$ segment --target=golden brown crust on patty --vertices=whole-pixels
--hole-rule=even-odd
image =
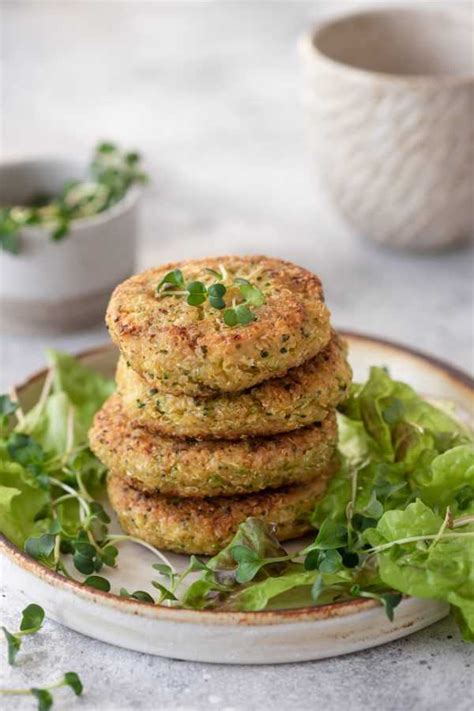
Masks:
[[[204,439],[234,439],[257,436],[266,436],[291,431],[322,420],[348,396],[352,373],[346,358],[346,345],[338,335],[334,334],[328,346],[315,357],[280,378],[274,378],[241,393],[225,393],[208,398],[197,398],[167,394],[150,385],[120,359],[116,375],[118,390],[126,413],[135,424],[143,426],[151,432],[159,432],[168,436]]]
[[[165,392],[201,396],[221,392],[235,392],[249,388],[272,377],[278,377],[316,355],[330,340],[329,311],[325,305],[321,283],[317,276],[289,262],[261,256],[211,258],[171,263],[134,276],[118,286],[113,293],[107,312],[106,320],[111,336],[132,368],[146,380]],[[224,324],[222,312],[205,303],[201,308],[187,305],[185,297],[171,295],[157,296],[156,287],[164,275],[175,268],[181,269],[186,282],[198,280],[210,284],[216,280],[205,271],[209,268],[219,270],[222,263],[228,274],[225,284],[230,288],[225,298],[241,297],[237,287],[231,287],[234,277],[247,278],[263,292],[266,304],[252,308],[258,318],[251,323],[230,328]]]
[[[186,497],[227,496],[258,491],[267,488],[274,488],[307,481],[323,473],[332,459],[337,442],[337,425],[334,413],[329,414],[319,426],[313,425],[288,434],[267,438],[259,438],[236,441],[208,441],[180,440],[147,432],[141,428],[131,426],[117,395],[112,395],[96,415],[89,437],[92,450],[107,467],[122,474],[136,487],[149,492],[159,491],[163,494]]]
[[[126,533],[140,538],[159,548],[175,551],[180,553],[214,555],[230,541],[241,523],[251,516],[275,524],[277,537],[282,541],[300,536],[311,529],[309,519],[315,504],[324,493],[328,479],[338,466],[336,461],[327,468],[326,474],[303,485],[231,498],[193,499],[168,498],[162,495],[146,495],[129,486],[125,479],[115,473],[109,473],[107,485],[110,501],[117,514],[122,527]]]

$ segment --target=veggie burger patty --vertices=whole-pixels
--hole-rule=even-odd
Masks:
[[[324,303],[323,289],[319,278],[308,271],[289,262],[260,256],[240,257],[228,256],[179,262],[148,270],[125,281],[114,290],[107,312],[106,320],[111,336],[132,368],[146,380],[161,391],[181,395],[203,396],[219,392],[235,392],[249,388],[270,378],[278,377],[316,355],[330,341],[330,314]],[[226,291],[218,309],[207,298],[200,305],[189,305],[185,291],[168,284],[157,292],[157,287],[165,276],[178,269],[185,287],[199,282],[207,287],[217,283],[224,284]],[[224,319],[225,309],[242,303],[242,289],[237,280],[245,280],[260,291],[265,302],[249,306],[254,318],[251,322],[229,326]],[[219,303],[219,297],[212,302]]]
[[[158,491],[166,495],[186,497],[226,496],[259,491],[265,488],[276,488],[323,476],[332,459],[337,440],[337,426],[335,413],[331,413],[320,423],[278,436],[231,441],[213,441],[181,440],[157,434],[151,434],[142,428],[132,426],[117,395],[112,395],[96,415],[89,437],[92,450],[109,469],[122,475],[134,486],[146,492]]]
[[[221,497],[198,499],[171,498],[158,494],[150,495],[132,488],[124,477],[114,472],[109,473],[107,484],[110,501],[118,516],[122,527],[128,534],[138,537],[157,547],[181,553],[213,555],[222,549],[234,536],[239,525],[252,515],[276,526],[276,534],[280,541],[298,537],[311,529],[309,519],[315,504],[324,493],[328,478],[338,464],[330,463],[325,474],[305,484],[230,498]]]
[[[352,372],[346,358],[346,344],[337,334],[333,334],[331,341],[325,349],[312,359],[288,372],[284,377],[272,379],[241,393],[225,393],[206,398],[196,398],[191,396],[167,394],[150,385],[120,359],[116,376],[118,391],[128,417],[135,423],[153,431],[176,437],[207,439],[237,439],[242,437],[265,436],[294,430],[322,420],[348,395]]]

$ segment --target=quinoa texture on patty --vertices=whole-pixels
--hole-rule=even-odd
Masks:
[[[349,392],[352,373],[346,358],[346,343],[334,333],[329,345],[316,356],[302,365],[291,370],[284,377],[272,379],[241,393],[225,393],[206,398],[195,398],[191,396],[180,396],[164,393],[152,386],[127,366],[123,359],[119,360],[116,377],[119,394],[128,417],[136,424],[144,427],[150,431],[177,437],[205,439],[234,439],[258,436],[266,436],[291,431],[322,420],[346,398]]]
[[[211,555],[216,554],[232,539],[241,523],[251,516],[275,525],[277,538],[282,541],[301,536],[311,529],[309,519],[315,504],[324,493],[328,478],[338,465],[335,461],[328,466],[326,474],[302,485],[245,495],[233,498],[191,499],[170,498],[159,494],[149,495],[132,488],[123,477],[114,472],[109,473],[107,484],[109,498],[124,531],[130,535],[138,537],[159,548],[181,553]]]
[[[337,426],[335,414],[331,413],[320,423],[290,433],[272,437],[220,442],[212,441],[180,440],[148,432],[142,428],[132,427],[117,395],[112,395],[97,414],[89,435],[91,449],[108,468],[123,475],[132,485],[146,492],[159,492],[168,496],[193,497],[228,496],[252,492],[304,482],[324,474],[333,457],[337,441]]]
[[[109,303],[106,320],[111,336],[132,368],[147,381],[162,391],[179,395],[204,396],[219,392],[235,392],[249,388],[270,378],[278,377],[316,355],[331,340],[330,315],[325,303],[320,279],[308,271],[289,262],[261,256],[239,257],[228,256],[179,262],[152,269],[128,279],[116,288]],[[166,274],[175,269],[181,270],[186,283],[200,281],[208,287],[219,280],[228,289],[224,298],[228,307],[243,300],[235,278],[246,279],[261,290],[265,301],[261,306],[249,306],[255,316],[255,321],[232,327],[225,325],[223,311],[215,308],[207,301],[196,307],[188,304],[185,296],[168,291],[157,293],[157,286]],[[209,273],[209,269],[221,274],[223,279]]]

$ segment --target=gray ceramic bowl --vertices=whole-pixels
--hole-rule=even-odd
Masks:
[[[0,250],[0,287],[1,321],[4,332],[36,332],[67,331],[92,325],[103,319],[109,296],[114,286],[134,272],[137,220],[137,204],[140,193],[139,188],[133,187],[122,200],[111,208],[97,215],[73,221],[68,235],[59,242],[51,241],[49,231],[42,228],[26,227],[20,233],[21,251],[17,256]],[[25,204],[37,193],[56,194],[68,179],[84,177],[84,168],[81,164],[66,160],[36,158],[0,163],[0,205]]]

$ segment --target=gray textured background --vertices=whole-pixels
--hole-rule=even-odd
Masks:
[[[179,257],[234,252],[266,252],[298,261],[321,273],[336,325],[379,335],[422,349],[468,370],[472,362],[473,253],[469,248],[440,255],[410,257],[376,248],[350,233],[327,203],[315,180],[305,139],[300,68],[295,46],[298,35],[330,8],[354,7],[357,2],[138,2],[2,2],[1,34],[3,70],[1,145],[3,157],[53,153],[85,154],[99,137],[112,138],[143,151],[153,180],[144,197],[139,263],[140,267]],[[467,648],[447,621],[431,629],[379,649],[336,660],[279,667],[231,668],[162,660],[107,647],[48,622],[45,632],[27,644],[22,664],[12,673],[3,666],[2,684],[37,683],[70,667],[83,673],[88,693],[76,708],[84,710],[175,709],[378,709],[467,709],[473,693]],[[74,351],[106,340],[101,327],[83,333],[53,338],[14,338],[3,333],[0,355],[1,387],[18,380],[43,363],[43,348],[50,345]],[[10,625],[18,610],[12,595],[2,598],[2,616]],[[8,700],[5,708],[32,709],[31,701]],[[62,708],[74,708],[64,692]]]

